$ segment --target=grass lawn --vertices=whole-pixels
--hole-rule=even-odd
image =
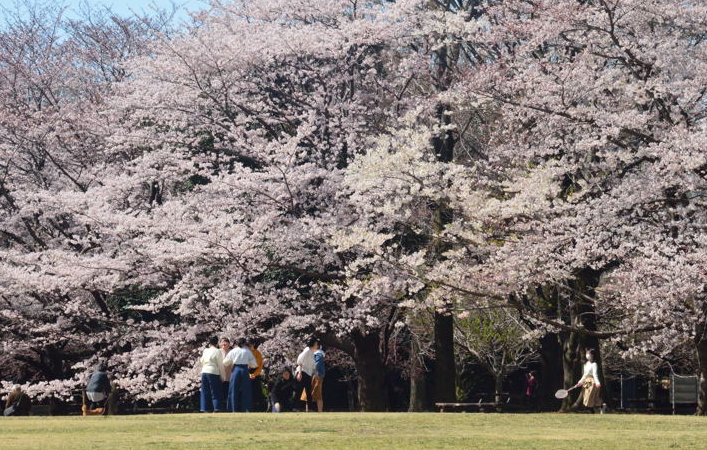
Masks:
[[[517,414],[443,414],[435,413],[415,414],[393,413],[253,414],[194,414],[93,417],[54,417],[0,418],[0,446],[1,450],[40,449],[44,450],[123,449],[247,449],[251,450],[300,449],[312,450],[463,449],[574,450],[707,449],[707,418],[687,416]]]

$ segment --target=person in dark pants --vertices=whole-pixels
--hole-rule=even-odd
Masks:
[[[106,366],[104,363],[100,363],[95,371],[91,375],[87,383],[86,390],[86,396],[90,402],[89,409],[93,409],[104,406],[112,390]]]
[[[31,408],[31,401],[28,395],[24,393],[19,385],[15,385],[9,393],[6,402],[3,414],[7,416],[28,416]]]
[[[315,373],[316,368],[315,366],[314,353],[319,349],[319,341],[315,338],[310,338],[307,342],[306,348],[301,352],[297,359],[296,377],[297,385],[297,389],[296,393],[298,397],[303,393],[306,411],[313,410],[312,383],[312,377]]]
[[[221,382],[225,375],[224,360],[221,351],[218,347],[218,338],[215,336],[209,340],[208,346],[203,352],[200,361],[202,367],[201,374],[200,407],[200,412],[221,412],[225,409],[223,394],[223,388]]]
[[[272,412],[287,412],[292,411],[293,405],[293,400],[296,384],[294,379],[290,370],[286,368],[283,371],[280,377],[271,389],[271,394]]]
[[[236,343],[237,346],[229,352],[224,361],[224,365],[233,365],[230,381],[227,405],[228,410],[232,412],[248,412],[252,411],[252,401],[251,382],[249,369],[257,367],[257,363],[251,351],[247,348],[245,339],[239,339]]]
[[[255,359],[257,364],[257,367],[251,371],[250,377],[251,381],[251,388],[253,399],[253,411],[265,411],[267,407],[266,399],[262,390],[262,371],[264,363],[262,353],[257,348],[257,343],[255,339],[249,339],[248,343],[248,347]]]

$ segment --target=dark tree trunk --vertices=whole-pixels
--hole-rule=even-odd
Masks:
[[[435,338],[434,393],[434,402],[456,402],[456,370],[454,350],[453,323],[453,316],[450,314],[443,314],[435,311],[434,324]]]
[[[584,269],[577,273],[575,280],[569,283],[572,293],[569,300],[570,322],[573,326],[581,327],[589,331],[597,331],[597,318],[593,300],[599,281],[600,272],[590,269]],[[583,364],[586,362],[585,355],[587,349],[594,349],[596,362],[601,383],[601,399],[607,399],[606,383],[604,378],[599,339],[595,337],[573,332],[567,343],[574,348],[567,348],[565,352],[567,356],[572,355],[576,360],[576,366],[578,370],[573,381],[572,385],[578,381],[581,376]],[[572,407],[577,408],[582,405],[582,396],[578,394]],[[565,411],[567,402],[563,402],[562,407]],[[579,388],[577,393],[581,395],[581,388]]]
[[[415,337],[411,337],[410,372],[410,395],[408,412],[421,412],[429,409],[429,398],[427,386],[427,369],[422,358],[420,346],[418,341]]]
[[[382,358],[379,346],[380,342],[378,335],[374,334],[363,335],[357,332],[353,334],[354,357],[358,378],[358,390],[359,404],[361,411],[368,412],[378,412],[387,410],[387,404],[388,396],[385,378],[386,370]]]
[[[705,337],[704,332],[707,331],[707,324],[701,324],[698,328],[697,339],[696,337],[695,342],[698,364],[698,402],[696,414],[702,416],[707,416],[707,337]]]
[[[562,350],[563,387],[568,389],[576,384],[581,375],[581,359],[579,345],[579,335],[576,333],[561,332],[560,335]],[[574,399],[578,399],[582,396],[579,396],[576,389],[571,395],[562,400],[559,412],[569,412],[575,403]]]
[[[540,345],[539,352],[540,356],[541,370],[539,382],[539,388],[540,407],[544,409],[551,409],[556,410],[560,408],[560,402],[554,397],[554,393],[559,389],[563,388],[564,384],[563,375],[563,367],[561,363],[563,359],[562,348],[560,344],[559,337],[556,333],[548,333],[540,339]]]
[[[505,377],[505,373],[502,371],[499,373],[494,373],[494,383],[495,391],[494,402],[499,404],[502,403],[503,399],[502,395],[503,391],[503,381]]]

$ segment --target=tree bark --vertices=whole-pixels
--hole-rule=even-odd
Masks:
[[[434,346],[435,352],[434,379],[434,402],[452,402],[456,401],[456,370],[454,350],[453,323],[453,315],[435,312],[434,322],[435,338]]]
[[[707,331],[707,324],[703,323],[698,327],[701,332],[697,334],[695,342],[698,364],[698,402],[696,414],[700,416],[707,416],[707,337],[705,337],[704,332]]]
[[[420,347],[418,340],[414,336],[411,337],[410,372],[410,395],[408,412],[420,412],[428,410],[429,406],[427,383],[427,369],[422,358]]]
[[[598,330],[594,303],[591,299],[595,296],[595,289],[599,283],[600,272],[590,269],[585,269],[578,272],[575,279],[569,283],[572,292],[569,301],[570,321],[573,326],[579,326],[590,331]],[[601,355],[599,338],[577,333],[570,333],[569,343],[574,348],[565,350],[575,358],[577,371],[572,386],[581,377],[585,354],[588,349],[594,349],[595,357],[601,384],[601,399],[607,399],[606,386]],[[578,394],[576,400],[571,408],[579,408],[582,403],[582,396]],[[565,409],[567,402],[563,402],[563,409]]]
[[[494,401],[498,404],[502,403],[503,381],[506,374],[502,371],[498,373],[494,373],[495,390],[495,394]]]
[[[539,350],[540,358],[541,370],[539,383],[540,407],[544,409],[560,409],[560,402],[553,396],[556,391],[564,387],[562,359],[562,348],[559,340],[559,336],[555,333],[548,333],[540,339],[540,346]]]
[[[387,389],[385,381],[385,366],[383,363],[379,347],[380,341],[378,335],[374,334],[363,335],[359,332],[355,332],[352,339],[354,346],[354,359],[357,371],[358,379],[358,389],[359,405],[362,412],[377,412],[386,411],[388,406],[387,402],[388,398]]]

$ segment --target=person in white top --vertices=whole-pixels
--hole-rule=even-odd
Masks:
[[[237,340],[236,345],[227,355],[223,362],[226,365],[232,365],[233,367],[230,378],[227,405],[228,410],[232,412],[250,412],[252,409],[252,397],[250,376],[249,369],[257,367],[257,363],[255,358],[251,351],[246,347],[246,340],[242,338]]]
[[[229,386],[229,382],[232,369],[232,366],[228,365],[224,365],[225,367],[225,375],[222,380],[223,389],[224,395],[225,400],[228,396]],[[230,340],[226,337],[222,337],[219,343],[222,356],[223,356],[224,360],[231,349]]]
[[[295,399],[299,399],[301,394],[305,399],[305,411],[313,410],[312,378],[315,374],[316,368],[314,353],[319,349],[319,341],[315,338],[310,338],[307,343],[307,347],[300,353],[297,359],[297,366],[295,372],[295,378],[297,382],[296,393]]]
[[[584,406],[590,408],[592,412],[595,412],[595,408],[598,408],[602,406],[602,402],[600,396],[600,391],[601,385],[598,370],[598,365],[595,361],[595,349],[587,349],[586,356],[587,361],[584,365],[583,370],[583,375],[575,387],[583,386],[583,402]]]
[[[200,359],[201,367],[201,384],[200,407],[200,412],[220,412],[224,410],[224,404],[222,380],[225,375],[225,371],[222,354],[218,346],[218,337],[212,337],[209,341],[208,347],[204,350]]]

